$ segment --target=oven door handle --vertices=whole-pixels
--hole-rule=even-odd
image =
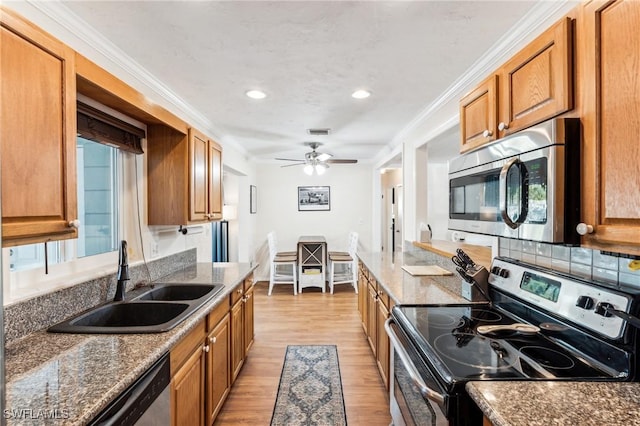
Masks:
[[[406,351],[400,342],[395,332],[391,327],[392,323],[392,318],[388,318],[385,323],[384,327],[394,348],[396,353],[399,357],[410,376],[413,382],[417,387],[424,398],[429,399],[439,404],[444,404],[445,398],[442,394],[435,391],[427,386],[423,379],[422,379]]]

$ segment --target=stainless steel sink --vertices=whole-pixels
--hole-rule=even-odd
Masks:
[[[49,332],[74,333],[119,334],[148,333],[156,333],[168,331],[182,322],[192,313],[217,294],[224,285],[184,284],[167,283],[169,284],[160,284],[129,301],[112,302],[98,306],[52,326],[48,330]]]

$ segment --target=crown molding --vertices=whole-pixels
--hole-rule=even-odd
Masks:
[[[458,100],[472,87],[504,63],[513,54],[516,49],[521,47],[548,27],[550,19],[558,19],[580,3],[576,0],[558,0],[556,1],[540,1],[494,44],[462,75],[437,98],[429,104],[406,126],[393,138],[389,145],[390,149],[400,144],[415,130],[422,124],[426,122],[439,110],[453,100]],[[457,111],[454,116],[447,119],[444,125],[439,125],[438,129],[445,130],[451,127],[451,120],[459,121],[459,115]],[[430,131],[427,138],[413,144],[416,146],[422,145],[438,135],[435,131]]]
[[[174,111],[179,111],[181,116],[188,118],[191,124],[204,131],[219,142],[234,148],[242,154],[247,155],[246,149],[225,132],[218,128],[206,117],[174,92],[141,65],[75,14],[59,1],[26,0],[29,4],[68,32],[74,37],[88,46],[98,55],[111,62],[118,70],[121,75],[128,74],[131,78],[140,83],[157,95],[168,105],[172,106]]]

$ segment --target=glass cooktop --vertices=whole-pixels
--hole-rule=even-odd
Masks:
[[[533,378],[548,379],[577,378],[605,379],[610,377],[605,373],[594,368],[544,335],[545,331],[529,334],[511,331],[499,331],[482,335],[477,332],[477,326],[501,325],[512,324],[516,322],[504,314],[486,305],[426,306],[399,306],[393,309],[394,318],[412,341],[426,362],[440,377],[447,384],[472,380]]]

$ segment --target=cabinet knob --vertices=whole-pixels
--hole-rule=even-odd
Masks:
[[[504,123],[505,122],[500,122],[498,125],[498,129],[501,131],[503,131],[509,128],[508,124]]]
[[[576,227],[576,230],[579,235],[583,235],[590,234],[594,232],[594,229],[592,225],[587,224],[583,223],[579,223]]]
[[[209,339],[210,343],[215,344],[217,340],[216,336],[211,337]]]
[[[486,138],[492,136],[493,132],[489,130],[484,130],[483,135]]]
[[[240,288],[235,291],[239,294],[241,294],[243,290],[244,289]]]
[[[68,226],[71,228],[75,228],[78,229],[80,225],[80,221],[77,219],[75,219],[68,222]]]
[[[208,353],[210,351],[210,347],[209,345],[205,345],[204,347],[203,345],[203,351]]]

